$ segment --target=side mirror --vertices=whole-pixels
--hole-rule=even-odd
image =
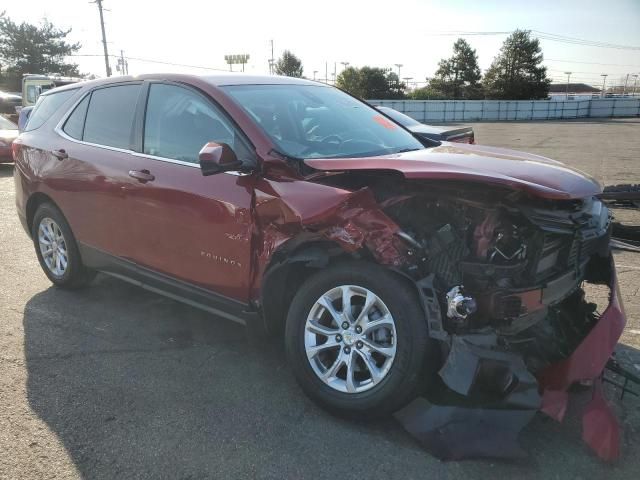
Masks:
[[[202,175],[207,176],[227,171],[231,171],[235,170],[243,164],[237,157],[235,153],[228,144],[222,143],[209,142],[199,151],[199,162]]]

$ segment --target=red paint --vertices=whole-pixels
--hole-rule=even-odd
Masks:
[[[598,321],[581,343],[568,358],[549,367],[541,372],[539,379],[540,384],[543,389],[556,390],[566,390],[574,383],[581,380],[589,380],[599,377],[616,346],[626,323],[626,319],[620,299],[620,294],[614,266],[612,264],[612,279],[610,285],[611,292],[609,304]]]
[[[559,422],[563,420],[567,410],[568,400],[568,392],[564,391],[545,390],[542,397],[542,403],[540,409],[541,411],[550,417]]]
[[[620,455],[620,426],[604,395],[601,380],[597,379],[594,383],[593,394],[593,398],[583,411],[582,426],[583,430],[582,435],[583,441],[588,444],[595,453],[602,459],[606,461],[612,461],[618,459]]]
[[[400,172],[406,179],[462,181],[503,186],[513,189],[522,190],[539,197],[551,199],[572,199],[583,198],[600,193],[601,188],[597,181],[582,172],[544,157],[503,149],[473,145],[451,144],[438,147],[391,155],[365,158],[308,159],[304,162],[311,167],[321,170],[332,171],[384,170]]]
[[[540,387],[543,392],[543,411],[560,422],[567,407],[568,395],[562,395],[575,383],[582,380],[594,380],[594,398],[583,414],[583,438],[600,457],[606,460],[611,460],[617,457],[619,450],[619,426],[603,396],[600,385],[600,378],[607,362],[611,356],[626,324],[626,318],[622,304],[613,259],[611,259],[612,275],[610,285],[611,292],[609,304],[596,324],[582,342],[568,358],[543,370],[538,378]]]
[[[494,234],[495,230],[498,225],[498,213],[495,211],[491,211],[487,216],[482,223],[477,226],[474,232],[474,236],[475,254],[478,259],[486,259],[488,249],[494,238]]]

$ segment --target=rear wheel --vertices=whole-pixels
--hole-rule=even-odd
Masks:
[[[95,272],[86,268],[82,263],[76,241],[66,220],[60,210],[51,204],[46,203],[39,206],[35,213],[32,228],[32,236],[38,259],[43,270],[47,276],[55,285],[65,288],[78,288],[86,285],[94,278]]]
[[[367,417],[384,415],[399,409],[415,397],[421,388],[427,385],[435,372],[436,364],[433,358],[437,348],[428,337],[425,317],[413,288],[395,274],[380,266],[354,262],[325,269],[307,280],[295,297],[288,314],[285,339],[288,359],[300,385],[312,399],[336,413],[352,416]]]

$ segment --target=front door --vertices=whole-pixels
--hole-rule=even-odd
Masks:
[[[148,94],[144,121],[142,151],[133,157],[130,175],[137,180],[128,194],[128,217],[132,226],[135,245],[132,261],[146,268],[243,302],[248,301],[251,265],[250,260],[252,225],[251,205],[253,176],[249,175],[223,173],[207,177],[202,176],[198,162],[198,152],[209,141],[229,143],[242,161],[252,161],[250,150],[235,128],[212,102],[199,93],[186,87],[168,83],[151,82],[148,86]]]

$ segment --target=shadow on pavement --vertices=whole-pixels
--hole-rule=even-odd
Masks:
[[[358,445],[384,442],[397,437],[389,454],[391,464],[402,462],[392,456],[394,448],[424,454],[391,420],[381,424],[361,425],[334,418],[308,401],[295,384],[276,340],[247,341],[245,328],[105,276],[99,276],[92,287],[74,293],[52,287],[32,297],[25,307],[24,326],[28,397],[31,407],[59,437],[83,478],[169,477],[183,478],[259,476],[278,478],[334,478],[337,473],[348,474],[353,467],[347,454]],[[332,467],[327,469],[327,458],[334,458]],[[390,424],[395,433],[388,434]]]
[[[14,176],[13,175],[13,164],[0,164],[0,178],[5,178]]]
[[[73,293],[52,287],[32,297],[25,307],[24,328],[28,404],[60,440],[83,478],[332,478],[422,478],[426,476],[480,478],[499,473],[493,461],[439,462],[425,452],[392,419],[364,424],[334,418],[310,402],[299,390],[286,364],[280,343],[274,340],[247,339],[245,328],[100,274],[92,287]],[[530,479],[560,470],[569,475],[588,475],[592,470],[603,474],[610,468],[588,454],[580,439],[580,421],[567,419],[562,426],[538,416],[523,432],[523,445],[532,457],[516,464],[500,464],[500,474]],[[624,399],[625,438],[622,456],[632,459],[631,447],[638,423],[636,398]],[[624,354],[640,363],[637,349],[622,347]]]

